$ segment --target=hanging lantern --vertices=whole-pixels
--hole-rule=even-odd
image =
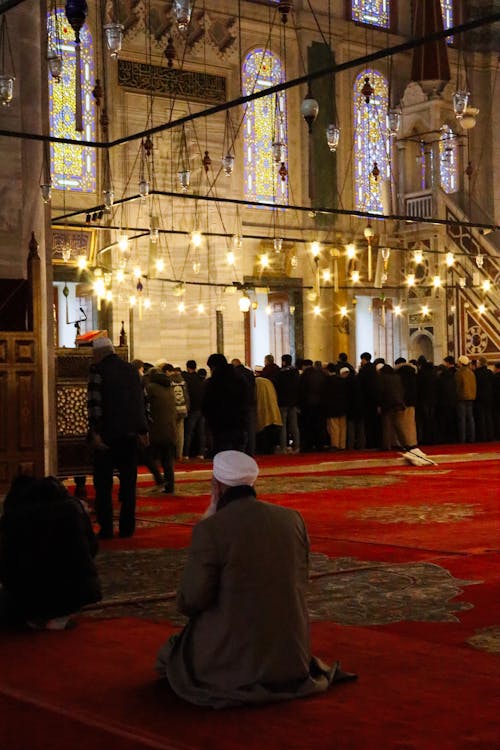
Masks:
[[[76,60],[75,83],[75,130],[79,132],[83,131],[82,101],[81,82],[81,60],[80,37],[80,31],[86,20],[88,9],[86,0],[67,0],[65,8],[66,17],[74,32],[75,36],[75,52]]]
[[[231,176],[233,172],[235,158],[232,154],[228,153],[222,159],[222,163],[224,174],[227,176]]]
[[[63,247],[62,252],[62,256],[63,260],[65,263],[69,262],[72,253],[70,245],[68,241]]]
[[[453,103],[453,108],[457,119],[461,119],[466,111],[470,94],[464,90],[457,90],[453,95],[452,99]]]
[[[288,171],[286,166],[284,162],[282,162],[279,170],[278,173],[280,175],[281,179],[284,183],[288,174]]]
[[[380,170],[376,161],[374,161],[373,166],[371,173],[375,181],[377,182],[380,174]]]
[[[478,253],[475,257],[475,261],[478,268],[480,269],[483,267],[484,261],[484,257],[482,254]]]
[[[279,0],[278,5],[278,11],[280,15],[282,23],[286,24],[288,20],[288,15],[291,11],[293,6],[292,2],[289,0]]]
[[[368,223],[366,227],[364,229],[364,236],[367,240],[371,240],[372,239],[374,235],[374,231],[370,223]]]
[[[479,113],[480,110],[478,108],[468,105],[463,116],[459,119],[460,125],[464,130],[468,130],[473,128],[476,124],[476,117]]]
[[[48,49],[47,56],[47,62],[50,73],[52,77],[56,82],[60,82],[61,78],[62,71],[63,65],[63,61],[61,56],[56,50],[52,49]]]
[[[168,39],[166,49],[165,47],[164,55],[167,60],[167,66],[170,70],[173,66],[173,62],[176,56],[176,51],[173,42],[173,38],[170,36]]]
[[[203,157],[202,162],[205,172],[208,174],[209,169],[212,163],[208,150],[206,150]]]
[[[48,183],[41,184],[40,187],[42,198],[44,203],[46,204],[50,202],[52,195],[52,183],[50,182],[46,182]]]
[[[182,170],[178,172],[178,178],[180,187],[183,192],[187,192],[190,184],[190,170]]]
[[[96,78],[94,87],[92,93],[94,99],[97,107],[100,107],[101,101],[104,94],[101,82],[99,78]]]
[[[364,84],[361,90],[361,94],[365,99],[366,104],[370,103],[371,96],[374,94],[374,90],[371,84],[368,75],[364,79]]]
[[[122,47],[123,39],[123,33],[124,29],[123,25],[117,22],[107,24],[102,28],[104,29],[107,46],[110,52],[111,58],[116,59]]]
[[[340,134],[340,129],[334,124],[329,124],[326,129],[326,136],[328,147],[331,152],[335,152],[337,148],[339,142]]]
[[[199,259],[195,259],[193,262],[192,267],[192,269],[195,274],[199,274],[201,269],[201,263]]]
[[[114,191],[111,189],[107,189],[103,191],[104,201],[104,203],[106,210],[110,211],[112,209],[114,202]]]
[[[144,200],[148,197],[150,190],[150,186],[148,180],[147,180],[143,177],[142,177],[139,182],[139,193],[140,195],[142,200]]]
[[[192,9],[189,0],[174,0],[173,4],[173,8],[179,31],[184,32],[188,29],[191,17]]]
[[[280,253],[282,249],[283,239],[280,237],[275,237],[273,240],[273,244],[274,252],[278,254]]]
[[[7,26],[6,16],[4,14],[0,28],[0,59],[1,63],[0,76],[0,100],[3,106],[9,106],[13,98],[15,77],[14,72],[14,65]],[[6,60],[7,54],[10,59]]]
[[[389,133],[390,137],[395,137],[398,132],[400,127],[401,115],[400,111],[396,108],[392,108],[388,110],[387,117],[387,126]]]
[[[316,99],[313,98],[309,88],[306,96],[302,102],[301,107],[301,114],[308,126],[309,133],[312,133],[312,125],[316,119],[318,115],[319,111],[319,105]]]
[[[280,164],[283,160],[283,155],[284,145],[281,141],[276,141],[272,143],[272,151],[273,159],[276,164]]]
[[[180,297],[184,295],[186,290],[185,285],[183,282],[179,282],[174,286],[173,291],[174,296]]]

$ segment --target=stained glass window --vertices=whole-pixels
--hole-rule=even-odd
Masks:
[[[276,95],[262,97],[248,103],[244,121],[244,174],[245,196],[249,199],[274,204],[286,203],[288,199],[288,181],[281,178],[279,171],[282,161],[286,166],[287,158],[287,134],[286,97],[283,91]],[[242,78],[243,96],[284,82],[284,71],[280,59],[268,50],[258,48],[253,50],[246,56],[242,69]],[[281,158],[274,160],[273,153],[281,152]],[[282,144],[280,148],[275,144]]]
[[[351,7],[351,19],[360,23],[368,24],[384,28],[389,28],[390,24],[390,0],[352,0]]]
[[[453,26],[454,21],[453,14],[453,0],[441,0],[441,6],[443,21],[444,29],[447,29]],[[447,39],[450,40],[449,36]]]
[[[458,142],[455,135],[448,125],[442,126],[442,135],[439,141],[440,175],[440,181],[444,192],[449,193],[457,192],[458,188]]]
[[[389,139],[386,118],[388,106],[388,82],[382,74],[374,70],[365,70],[357,76],[354,88],[354,175],[356,208],[360,210],[382,213],[382,181],[389,179]],[[374,91],[367,103],[361,91],[365,81],[366,77]],[[379,171],[378,178],[373,174],[375,162]]]
[[[95,141],[94,103],[92,93],[94,74],[93,49],[92,37],[87,25],[83,26],[80,33],[81,45],[81,75],[82,97],[83,133],[75,131],[75,90],[76,58],[74,33],[66,18],[64,11],[60,8],[57,12],[57,24],[53,13],[48,15],[48,47],[62,52],[63,66],[60,82],[50,77],[49,83],[50,135],[78,140]],[[56,143],[51,145],[51,171],[53,188],[86,192],[96,192],[96,162],[95,149],[84,147]]]

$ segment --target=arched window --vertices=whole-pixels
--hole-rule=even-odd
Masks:
[[[87,25],[83,26],[80,33],[81,45],[81,70],[83,129],[82,133],[75,131],[75,90],[76,58],[74,33],[62,9],[57,9],[57,23],[54,13],[49,14],[47,25],[49,48],[57,49],[62,52],[63,65],[61,79],[58,83],[52,76],[49,81],[49,100],[50,132],[52,136],[91,141],[95,139],[94,105],[92,91],[94,80],[94,65],[92,37]],[[52,183],[54,188],[88,192],[96,192],[96,162],[95,149],[56,143],[51,145],[51,167]]]
[[[245,197],[249,199],[274,204],[286,203],[288,199],[288,181],[278,174],[282,162],[286,164],[287,138],[286,96],[282,91],[276,95],[262,97],[247,103],[244,124],[244,187]],[[284,71],[280,58],[268,50],[258,48],[251,51],[246,57],[242,67],[242,87],[244,96],[284,82]],[[275,159],[272,152],[281,151],[281,158]],[[281,143],[281,149],[273,148],[273,144]]]
[[[390,0],[352,0],[351,7],[351,19],[357,22],[385,28],[390,28]]]
[[[381,185],[382,181],[389,179],[389,139],[386,120],[388,105],[388,82],[382,74],[374,70],[365,70],[357,76],[354,88],[354,168],[355,200],[356,208],[360,210],[382,213],[382,192]],[[368,78],[373,91],[368,103],[361,92],[366,78]],[[372,173],[378,169],[378,177]]]
[[[454,22],[453,13],[453,0],[441,0],[441,7],[443,22],[444,30],[452,27]],[[447,41],[451,40],[448,36]]]
[[[441,188],[447,193],[453,193],[458,191],[458,141],[455,135],[449,126],[445,125],[442,128],[442,135],[439,141],[440,175]]]

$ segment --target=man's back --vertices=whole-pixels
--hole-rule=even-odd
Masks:
[[[304,679],[308,673],[310,656],[307,606],[305,596],[308,583],[308,538],[302,518],[297,512],[259,501],[250,495],[232,501],[224,508],[195,527],[188,562],[183,575],[178,601],[181,611],[193,617],[190,636],[190,654],[199,680],[228,691],[252,684],[275,684]]]

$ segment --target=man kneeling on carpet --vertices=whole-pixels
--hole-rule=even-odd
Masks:
[[[190,618],[182,632],[171,637],[159,651],[156,667],[177,695],[195,704],[217,708],[291,699],[325,691],[332,682],[355,679],[356,675],[340,671],[339,662],[330,667],[311,656],[307,604],[309,542],[303,519],[297,511],[257,500],[253,485],[258,475],[258,467],[253,458],[241,452],[230,450],[217,453],[213,462],[213,511],[194,528],[187,561],[177,596],[178,610]]]
[[[4,624],[24,624],[33,629],[63,630],[72,624],[70,617],[83,606],[101,600],[101,591],[98,576],[93,559],[97,551],[97,544],[88,514],[79,500],[71,496],[62,484],[51,476],[40,480],[26,476],[18,476],[13,482],[5,499],[3,514],[0,521],[0,621]]]

